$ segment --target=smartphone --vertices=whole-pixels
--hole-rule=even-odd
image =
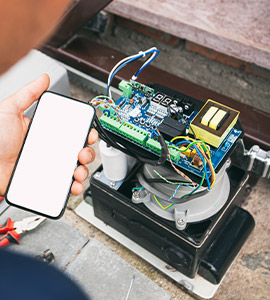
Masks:
[[[86,146],[87,140],[95,115],[95,109],[89,104],[51,92],[44,92],[38,100],[37,106],[15,166],[6,194],[6,201],[11,205],[51,218],[56,219],[61,217],[64,211],[70,192],[71,186],[74,180],[73,175],[75,168],[79,165],[78,158],[78,154],[83,147]]]

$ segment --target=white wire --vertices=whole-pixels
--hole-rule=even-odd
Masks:
[[[140,68],[140,70],[144,68],[148,63],[150,61],[156,56],[156,52],[153,52],[151,56],[150,55],[149,60],[148,58]],[[158,48],[154,47],[149,49],[146,51],[158,50],[156,49]],[[133,75],[132,78],[133,80],[136,80],[137,78],[137,76]],[[133,79],[134,77],[135,79]]]
[[[107,86],[109,87],[108,90],[108,95],[111,100],[112,98],[112,97],[110,89],[110,83],[112,79],[111,77],[114,72],[120,65],[133,58],[138,57],[145,57],[145,55],[154,50],[158,50],[157,49],[156,47],[151,47],[153,48],[150,48],[145,51],[140,51],[136,54],[129,56],[123,59],[116,64],[111,71],[108,77]],[[151,56],[140,68],[141,69],[156,55],[155,51]],[[134,74],[132,77],[133,80],[136,80],[137,78]],[[136,79],[133,79],[134,78]]]
[[[111,79],[111,77],[115,70],[122,64],[128,60],[133,58],[139,55],[137,54],[130,56],[123,59],[116,64],[111,71],[108,77],[107,86],[109,86]],[[108,91],[108,95],[111,100],[112,98],[112,97],[110,89]]]

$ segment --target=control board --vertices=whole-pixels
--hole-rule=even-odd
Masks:
[[[195,150],[191,146],[188,150],[184,151],[178,143],[185,139],[201,140],[206,143],[210,153],[213,167],[215,171],[224,160],[232,149],[238,139],[242,134],[241,128],[235,126],[239,112],[214,101],[210,100],[205,104],[204,103],[189,97],[173,97],[159,90],[131,80],[130,82],[122,81],[119,85],[119,89],[123,91],[123,94],[115,103],[117,111],[106,105],[99,106],[104,111],[99,121],[105,129],[127,140],[131,143],[152,153],[157,155],[161,155],[161,146],[156,135],[157,130],[164,138],[168,148],[170,158],[174,165],[202,178],[204,174],[203,165]],[[208,167],[206,175],[211,176],[211,173]]]

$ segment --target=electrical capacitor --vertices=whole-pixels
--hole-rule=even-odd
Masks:
[[[120,151],[112,147],[106,145],[108,144],[103,141],[100,141],[99,147],[101,155],[102,164],[105,177],[112,181],[119,181],[124,179],[127,173],[127,155]]]

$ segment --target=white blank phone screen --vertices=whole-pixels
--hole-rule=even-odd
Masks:
[[[55,94],[46,91],[41,97],[29,130],[6,197],[9,202],[18,206],[53,217],[58,217],[64,206],[67,199],[72,182],[73,174],[77,165],[78,153],[84,146],[94,114],[94,109],[90,105]]]

